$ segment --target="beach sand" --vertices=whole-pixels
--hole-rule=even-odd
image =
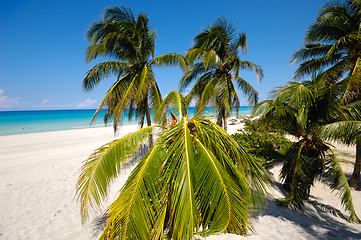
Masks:
[[[93,233],[91,220],[82,227],[80,213],[80,207],[75,196],[76,184],[82,162],[90,155],[93,150],[114,139],[136,130],[137,126],[122,126],[120,133],[114,136],[112,127],[83,129],[9,136],[0,136],[0,240],[11,239],[92,239]],[[336,192],[332,192],[327,186],[319,182],[312,188],[310,202],[306,204],[306,212],[292,211],[291,209],[277,206],[274,199],[285,196],[278,178],[280,166],[276,166],[269,171],[276,181],[270,188],[267,208],[254,217],[253,221],[255,233],[245,237],[230,234],[207,237],[207,239],[348,239],[361,239],[361,225],[352,224],[323,210],[322,204],[339,211],[346,216]],[[355,148],[338,146],[336,153],[343,162],[342,166],[347,176],[351,176],[355,154]],[[125,169],[118,180],[113,184],[105,206],[111,202],[133,168]],[[352,190],[356,211],[361,217],[361,191]],[[228,132],[233,133],[243,125],[228,125]]]

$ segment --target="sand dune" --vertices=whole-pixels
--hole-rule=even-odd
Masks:
[[[103,144],[137,129],[137,126],[127,126],[122,128],[119,134],[114,137],[112,127],[86,129],[8,136],[0,136],[0,239],[92,239],[92,227],[91,222],[81,226],[80,210],[75,197],[76,182],[82,162],[86,159],[92,151]],[[307,204],[305,213],[277,206],[273,199],[284,196],[277,177],[281,166],[276,166],[271,171],[276,181],[270,189],[271,195],[269,196],[267,209],[254,218],[255,233],[245,237],[249,239],[361,239],[361,225],[352,224],[323,210],[321,203],[346,215],[335,192],[331,193],[328,187],[321,183],[317,183],[311,193],[311,201]],[[343,167],[346,174],[351,175],[354,164],[347,161],[354,161],[355,149],[339,146],[338,155],[344,160]],[[112,201],[119,187],[124,183],[132,168],[124,170],[120,178],[113,186],[108,202]],[[357,214],[361,217],[361,191],[352,191]],[[243,239],[244,237],[233,235],[216,235],[206,239]],[[229,132],[235,132],[241,125],[229,125]]]

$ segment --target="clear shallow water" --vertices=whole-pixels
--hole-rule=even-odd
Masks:
[[[90,122],[95,111],[95,109],[87,109],[83,110],[54,110],[32,111],[0,111],[0,136],[9,135],[30,133],[54,131],[86,128],[93,127],[99,127],[104,126],[103,119],[105,112],[99,113],[95,121],[94,121],[90,127]],[[126,115],[123,120],[122,125],[129,125],[136,124],[139,122],[133,118],[130,122]],[[241,106],[239,114],[250,114],[252,109],[246,106]],[[189,116],[194,116],[194,108],[189,108]],[[206,111],[213,113],[212,109],[206,109]],[[111,122],[107,125],[112,126]]]

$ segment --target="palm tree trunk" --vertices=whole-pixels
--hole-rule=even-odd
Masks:
[[[227,133],[227,119],[225,115],[223,119],[223,125],[224,123],[223,128]]]
[[[227,130],[227,126],[226,111],[224,107],[219,107],[219,113],[217,117],[217,125],[218,125],[224,129],[226,132]]]
[[[217,116],[216,124],[221,127],[223,128],[223,120],[222,122],[223,118],[221,114],[221,112],[219,112],[219,114]]]
[[[146,114],[147,126],[151,126],[151,120],[150,113],[149,109],[148,100],[146,100],[146,109],[145,107]],[[149,150],[153,145],[153,138],[152,134],[150,134],[149,138],[148,142],[149,140]]]
[[[361,166],[361,137],[357,139],[356,144],[356,159],[354,167],[354,170],[352,175],[349,181],[349,186],[353,188],[357,188],[359,183],[360,178]]]

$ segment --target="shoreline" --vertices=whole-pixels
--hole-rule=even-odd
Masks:
[[[38,111],[10,111],[11,114],[3,114],[7,112],[0,112],[0,136],[20,135],[34,133],[59,131],[94,128],[112,126],[113,122],[109,122],[106,126],[103,120],[102,115],[98,116],[90,126],[90,119],[92,118],[94,109],[88,109],[86,110],[60,110]],[[138,123],[137,119],[128,120],[127,116],[125,116],[122,123],[124,127],[132,125],[137,125]],[[246,109],[240,110],[239,114],[249,114],[250,109]],[[194,107],[189,107],[190,116],[194,115]],[[231,118],[236,116],[236,112],[232,112],[230,118]],[[241,109],[246,107],[242,105]],[[36,112],[36,114],[31,114],[32,112]],[[72,114],[65,114],[69,112]]]
[[[118,134],[114,136],[112,127],[67,130],[17,135],[0,136],[0,213],[0,240],[25,239],[93,239],[92,220],[81,226],[80,207],[75,196],[77,179],[83,161],[87,159],[91,153],[102,145],[138,129],[137,125],[122,126]],[[338,196],[322,183],[317,182],[311,191],[311,202],[307,203],[305,213],[277,206],[274,199],[284,196],[278,177],[280,166],[276,166],[269,171],[276,181],[270,187],[270,194],[267,207],[253,218],[255,234],[250,234],[246,237],[231,234],[206,237],[209,239],[281,239],[344,239],[361,238],[361,225],[351,224],[344,220],[322,210],[318,204],[329,206],[345,214],[342,207]],[[103,207],[112,202],[120,188],[126,180],[134,166],[123,169],[118,180],[113,183],[110,189],[110,193]],[[355,149],[351,147],[345,147],[337,150],[345,160],[354,161]],[[352,190],[353,199],[357,214],[361,217],[361,192]],[[341,164],[347,176],[352,173],[353,165],[345,161]],[[232,125],[228,124],[228,133],[233,133],[242,128],[242,124]]]

